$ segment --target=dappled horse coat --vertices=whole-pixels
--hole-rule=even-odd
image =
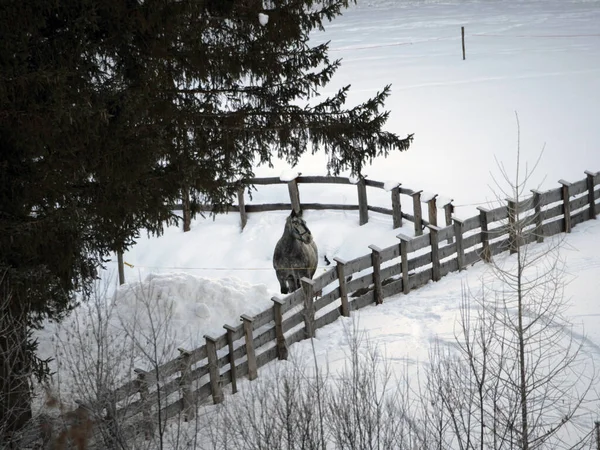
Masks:
[[[282,295],[295,291],[301,286],[300,281],[302,277],[312,278],[317,268],[318,256],[318,250],[311,233],[304,220],[293,210],[286,220],[284,231],[282,236],[277,243],[274,252],[273,259],[273,263],[280,286]]]

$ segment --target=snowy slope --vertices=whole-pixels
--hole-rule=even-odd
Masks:
[[[391,112],[388,128],[400,134],[416,133],[411,150],[374,161],[364,172],[373,180],[402,182],[405,187],[433,192],[455,200],[457,217],[466,218],[476,214],[475,206],[495,200],[493,176],[499,178],[495,157],[512,170],[518,141],[515,111],[519,114],[522,158],[532,166],[544,145],[545,151],[529,187],[547,189],[556,187],[558,179],[580,180],[584,170],[600,171],[600,33],[600,1],[419,1],[367,0],[353,6],[314,40],[331,40],[331,55],[344,61],[328,92],[352,83],[349,103],[361,101],[390,82],[393,92],[386,105]],[[253,213],[242,233],[237,213],[195,220],[189,233],[170,227],[161,238],[142,238],[125,256],[127,285],[117,289],[115,327],[123,327],[136,309],[135,290],[153,290],[155,304],[169,307],[174,319],[174,347],[201,344],[204,333],[219,334],[224,323],[237,324],[242,313],[254,314],[271,305],[271,297],[278,294],[278,284],[271,263],[272,251],[282,231],[287,212]],[[488,269],[481,262],[463,272],[449,276],[409,294],[386,299],[383,305],[368,307],[358,313],[360,325],[378,343],[383,345],[395,368],[426,362],[429,345],[436,336],[451,341],[463,282],[475,287]],[[576,226],[562,251],[572,278],[565,291],[571,303],[568,312],[587,351],[598,361],[600,356],[600,222],[592,221]],[[360,228],[356,212],[308,211],[305,217],[319,247],[321,271],[326,268],[322,255],[349,259],[367,253],[369,243],[384,247],[397,242],[390,218],[370,212],[370,223]],[[316,347],[319,363],[335,365],[345,360],[343,329],[345,318],[317,332]],[[300,186],[301,200],[309,202],[356,204],[355,186]],[[295,169],[276,161],[275,168],[257,167],[257,176],[288,176],[293,170],[307,174],[324,174],[326,158],[320,153],[304,157]],[[51,323],[41,334],[41,355],[52,356],[65,340],[51,341],[48,336],[62,336],[71,325],[68,320],[62,329]],[[261,186],[248,203],[288,202],[287,186]],[[369,191],[369,204],[389,207],[389,193]],[[467,60],[461,60],[460,26],[466,26]],[[104,279],[114,284],[114,263],[110,263]],[[295,351],[301,352],[308,343],[299,343]]]

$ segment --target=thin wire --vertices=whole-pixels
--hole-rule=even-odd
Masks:
[[[231,268],[223,267],[186,267],[164,266],[150,266],[136,265],[126,262],[123,263],[131,268],[157,269],[180,270],[198,270],[221,271],[250,271],[271,270],[275,269],[272,267],[248,267],[250,268],[236,267]],[[294,269],[312,269],[315,267],[295,267],[293,268],[278,268],[281,269],[291,270]],[[335,266],[318,266],[315,268],[325,270],[329,268],[333,268]]]

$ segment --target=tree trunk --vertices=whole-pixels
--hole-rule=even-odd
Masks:
[[[189,188],[185,187],[183,190],[183,197],[182,201],[183,209],[183,231],[186,232],[190,231],[191,227],[191,204],[190,199]]]

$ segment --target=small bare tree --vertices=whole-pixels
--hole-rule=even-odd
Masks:
[[[580,448],[590,443],[591,425],[579,422],[596,376],[592,358],[585,353],[582,341],[575,338],[572,325],[565,316],[566,302],[564,298],[565,268],[559,252],[563,238],[547,239],[544,245],[525,245],[536,240],[536,215],[525,211],[533,209],[532,200],[524,197],[532,171],[520,168],[520,149],[518,145],[516,175],[512,178],[503,165],[498,163],[503,180],[509,185],[509,190],[500,190],[509,200],[509,218],[496,236],[491,230],[488,238],[493,239],[508,231],[509,238],[504,241],[505,249],[512,253],[494,258],[478,292],[464,288],[455,348],[435,347],[432,352],[432,362],[428,380],[428,398],[437,402],[432,407],[441,409],[440,443],[447,448],[472,449],[503,449]]]

